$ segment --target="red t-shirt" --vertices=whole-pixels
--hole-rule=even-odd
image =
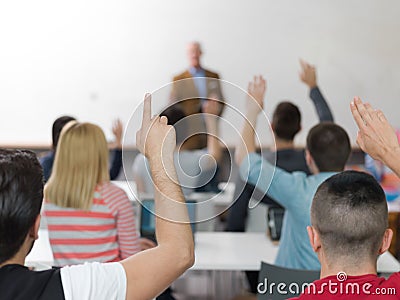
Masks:
[[[299,298],[291,298],[300,300],[313,299],[322,299],[327,300],[331,299],[340,300],[354,299],[383,300],[400,299],[400,272],[393,274],[387,279],[371,274],[359,276],[348,276],[340,277],[339,274],[335,276],[329,276],[316,281],[303,291]]]

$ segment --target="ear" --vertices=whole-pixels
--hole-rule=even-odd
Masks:
[[[309,167],[311,167],[314,163],[313,159],[308,149],[306,149],[305,152],[305,156],[306,162]]]
[[[40,227],[41,215],[39,214],[36,219],[34,223],[29,232],[29,238],[30,236],[33,240],[37,240],[39,236],[38,233]]]
[[[310,243],[312,248],[314,252],[318,252],[320,250],[321,246],[320,238],[318,233],[315,229],[315,228],[311,226],[307,226],[307,231]]]
[[[392,239],[393,235],[393,233],[392,229],[386,229],[383,237],[381,246],[379,249],[379,254],[382,254],[388,250],[391,244]]]

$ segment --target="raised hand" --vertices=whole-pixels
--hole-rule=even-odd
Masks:
[[[305,60],[300,59],[300,63],[301,67],[300,76],[301,81],[304,83],[311,89],[317,86],[316,73],[315,67],[304,61]]]
[[[390,167],[394,163],[390,160],[395,159],[397,162],[400,154],[400,148],[397,136],[394,130],[384,115],[382,111],[373,109],[370,104],[366,103],[364,104],[359,97],[355,97],[351,103],[351,111],[359,129],[357,137],[357,142],[361,149],[375,159],[382,161]]]
[[[163,156],[173,157],[172,156],[176,146],[176,136],[174,127],[168,124],[167,117],[151,116],[151,94],[146,94],[144,100],[143,116],[141,128],[139,130],[136,134],[136,144],[139,151],[149,159],[158,158],[163,158]]]
[[[117,148],[121,148],[122,146],[123,127],[123,124],[120,119],[117,119],[113,121],[112,128],[112,132],[114,136],[115,140],[115,145]]]
[[[259,76],[254,76],[254,79],[248,85],[248,89],[247,106],[248,113],[254,114],[258,114],[263,109],[265,93],[266,91],[266,81],[261,75]]]

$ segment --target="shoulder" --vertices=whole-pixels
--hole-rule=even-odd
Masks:
[[[51,151],[49,152],[39,159],[39,160],[42,165],[44,164],[48,164],[53,162],[54,160],[54,153],[55,152]]]
[[[214,78],[218,78],[216,79],[220,78],[218,73],[212,71],[207,69],[204,70],[205,72],[206,77]]]
[[[173,81],[176,81],[192,77],[189,71],[187,70],[185,70],[185,71],[173,77]]]
[[[80,265],[65,267],[61,269],[61,279],[64,291],[65,299],[87,299],[91,300],[98,299],[125,299],[127,282],[124,267],[119,263],[99,263],[88,263]]]
[[[129,199],[127,195],[124,190],[114,184],[110,182],[109,182],[102,184],[100,188],[101,196],[107,204],[111,205],[122,204],[130,203]]]
[[[399,288],[400,286],[400,272],[395,272],[397,273],[394,273],[387,279],[383,281],[385,285],[392,287],[396,287]]]

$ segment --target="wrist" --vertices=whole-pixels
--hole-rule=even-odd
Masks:
[[[400,156],[400,146],[396,146],[398,147],[386,149],[385,153],[383,153],[381,158],[380,159],[383,163],[389,167],[393,167],[393,164],[398,162],[397,161],[399,160]]]
[[[246,114],[246,118],[247,122],[248,122],[254,125],[256,122],[258,115],[260,112],[261,111],[252,110],[248,110],[248,112]]]

